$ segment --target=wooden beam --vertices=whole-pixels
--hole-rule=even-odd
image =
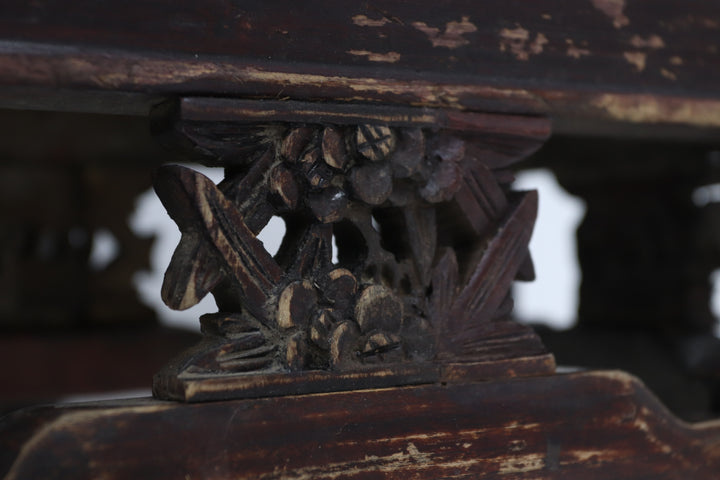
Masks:
[[[669,0],[646,2],[638,0],[546,0],[534,2],[494,1],[478,5],[462,1],[408,3],[395,0],[376,6],[361,2],[354,9],[328,1],[302,6],[288,0],[272,2],[213,0],[199,4],[185,0],[174,2],[59,2],[7,0],[0,7],[0,85],[19,89],[23,107],[79,108],[109,112],[124,103],[123,111],[140,113],[159,97],[170,95],[218,95],[264,98],[408,104],[468,110],[551,114],[562,128],[592,130],[581,125],[599,121],[630,124],[684,125],[720,129],[720,62],[718,58],[720,0],[684,3]],[[0,95],[0,105],[18,106],[17,91]],[[62,95],[82,93],[69,105],[61,100]],[[21,94],[23,88],[35,91],[33,96]]]
[[[618,372],[597,372],[461,385],[412,387],[194,404],[141,400],[47,407],[18,412],[0,422],[0,474],[9,480],[32,478],[292,478],[330,479],[335,478],[515,478],[652,479],[715,478],[720,467],[718,448],[720,424],[689,425],[678,421],[634,378]]]

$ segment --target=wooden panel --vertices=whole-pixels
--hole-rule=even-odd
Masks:
[[[301,5],[288,1],[271,2],[216,0],[198,3],[186,1],[32,2],[7,0],[0,7],[0,83],[7,85],[122,92],[245,95],[279,98],[375,101],[500,111],[551,112],[560,117],[602,118],[631,123],[672,123],[717,127],[720,122],[718,45],[720,18],[720,1],[567,0],[474,2],[463,0],[440,2],[385,1],[379,6],[362,3],[352,6],[327,1]],[[37,93],[23,105],[44,104],[73,109],[54,95]],[[75,108],[108,109],[117,104],[117,96],[110,102],[76,100]],[[125,97],[128,103],[148,106],[149,97]],[[3,103],[17,103],[17,95],[1,95]]]
[[[0,473],[8,472],[6,479],[43,478],[266,478],[270,479],[393,478],[621,479],[636,478],[671,479],[715,479],[719,466],[720,423],[690,426],[677,421],[633,378],[617,372],[599,372],[466,385],[401,388],[188,405],[145,400],[35,409],[14,414],[0,422]]]
[[[300,5],[289,0],[271,2],[219,0],[201,2],[181,1],[37,1],[5,0],[0,8],[0,29],[5,40],[122,48],[182,54],[198,57],[219,55],[273,62],[303,62],[309,64],[346,67],[371,66],[378,68],[521,80],[529,72],[534,79],[550,82],[609,86],[638,85],[678,91],[676,85],[694,84],[698,92],[717,92],[718,62],[707,61],[718,54],[717,45],[720,1],[627,0],[548,0],[533,2],[512,0],[477,3],[469,0],[406,2],[397,0],[351,5],[328,1]]]

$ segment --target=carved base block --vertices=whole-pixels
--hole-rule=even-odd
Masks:
[[[322,370],[271,374],[178,374],[173,363],[154,377],[153,394],[159,398],[189,402],[224,400],[236,398],[253,398],[383,388],[398,386],[463,383],[489,380],[501,378],[549,375],[555,372],[555,359],[550,353],[531,357],[486,362],[437,364],[429,362],[340,372],[330,372]]]

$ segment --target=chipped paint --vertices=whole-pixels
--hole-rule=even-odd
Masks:
[[[644,418],[652,418],[653,414],[647,407],[644,406],[640,408],[638,417],[634,420],[634,426],[639,430],[643,432],[645,439],[654,445],[661,452],[665,454],[670,454],[672,451],[672,447],[668,444],[657,437],[654,431]]]
[[[390,20],[384,17],[380,19],[372,19],[364,15],[356,15],[352,17],[352,22],[356,25],[366,27],[380,27],[392,22]]]
[[[647,54],[642,52],[632,51],[634,52],[623,52],[623,56],[627,62],[635,66],[637,72],[641,72],[645,69],[646,63]]]
[[[630,24],[629,18],[624,15],[625,4],[625,0],[590,0],[595,8],[600,11],[612,20],[614,27],[618,29],[622,28]]]
[[[677,80],[677,75],[673,72],[664,68],[661,68],[660,71],[661,75],[666,78],[670,80],[675,81]]]
[[[567,45],[566,55],[572,58],[578,59],[582,57],[582,56],[586,56],[591,54],[590,50],[585,48],[580,48],[575,45],[573,40],[568,38],[565,41]]]
[[[552,15],[548,14],[542,14],[541,17],[542,19],[547,20],[552,20]]]
[[[465,34],[477,31],[477,27],[469,21],[469,17],[463,16],[460,22],[452,21],[446,24],[445,30],[442,34],[439,28],[429,26],[424,22],[413,22],[412,26],[426,34],[434,47],[445,47],[451,49],[457,48],[464,45],[469,44],[468,40],[461,36]]]
[[[683,63],[684,63],[682,58],[678,56],[673,56],[669,58],[669,62],[671,65],[678,66],[683,65]]]
[[[529,41],[531,37],[530,32],[518,25],[517,28],[511,29],[505,28],[500,31],[500,51],[504,52],[509,51],[519,60],[523,61],[527,61],[531,54],[537,55],[543,52],[544,45],[548,44],[548,38],[542,33],[538,33],[533,41]]]
[[[535,453],[527,455],[512,457],[503,460],[500,464],[498,474],[503,475],[521,473],[525,473],[540,470],[545,467],[545,462],[544,455]]]
[[[366,57],[370,61],[376,62],[395,63],[401,58],[401,54],[397,52],[377,53],[364,50],[350,50],[345,53],[357,56],[362,56]]]
[[[647,38],[643,38],[639,35],[635,35],[630,39],[630,43],[633,47],[638,48],[660,49],[665,47],[665,43],[661,37],[653,34],[648,36]]]
[[[519,43],[526,43],[529,37],[529,31],[521,27],[518,27],[514,29],[509,29],[505,28],[501,30],[500,35],[502,39],[507,41],[508,44]],[[501,45],[501,50],[504,51],[505,44]]]
[[[417,447],[411,442],[407,445],[407,451],[409,456],[415,461],[420,463],[424,463],[430,460],[431,455],[427,453],[421,453]]]
[[[621,453],[613,450],[573,450],[565,452],[565,453],[572,456],[578,462],[586,462],[592,459],[598,460],[602,460],[604,457],[611,456],[611,454],[618,454]]]
[[[542,426],[538,423],[522,423],[514,421],[503,426],[504,429],[512,430],[516,429],[520,429],[525,430],[531,429],[531,430],[540,428]]]
[[[636,123],[644,123],[681,124],[704,127],[720,127],[720,101],[704,100],[696,100],[680,97],[658,97],[647,94],[643,95],[639,94],[628,95],[614,94],[603,94],[590,101],[591,105],[604,111],[610,118],[620,121]],[[634,381],[631,376],[627,376],[628,388],[631,388]]]
[[[538,33],[534,41],[529,45],[531,54],[538,54],[542,53],[544,45],[548,43],[547,37],[542,33]]]
[[[385,456],[367,455],[362,460],[353,460],[292,469],[277,466],[272,473],[267,474],[262,478],[271,479],[282,479],[307,480],[348,478],[370,473],[381,476],[393,473],[404,472],[411,476],[413,471],[418,472],[430,469],[434,471],[441,470],[457,471],[469,469],[483,462],[483,459],[473,459],[453,461],[443,461],[439,458],[434,458],[431,453],[421,452],[413,443],[409,443],[405,449]]]

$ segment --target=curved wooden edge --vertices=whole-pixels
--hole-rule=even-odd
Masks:
[[[39,408],[17,412],[0,421],[1,452],[0,471],[9,479],[38,478],[378,478],[561,478],[608,479],[653,478],[712,479],[720,469],[720,421],[691,426],[675,419],[637,379],[625,373],[612,371],[579,373],[484,383],[407,387],[196,404],[183,404],[146,400]]]

